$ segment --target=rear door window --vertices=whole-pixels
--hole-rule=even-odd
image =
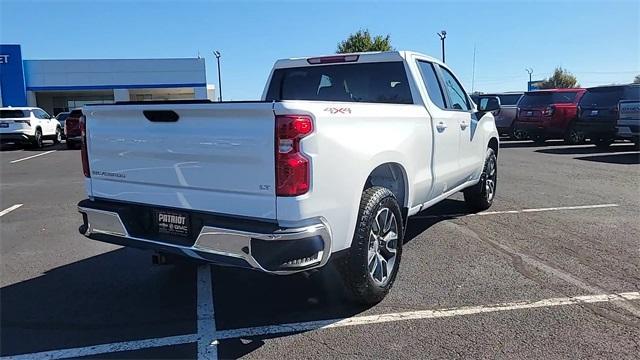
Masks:
[[[275,70],[265,99],[269,101],[290,100],[308,100],[407,104],[414,104],[403,62],[382,62],[380,63],[365,63],[330,65],[310,66],[280,69]]]
[[[48,119],[51,117],[46,112],[40,109],[37,109],[33,111],[36,118],[41,119]]]
[[[423,61],[418,61],[418,63],[423,81],[427,90],[428,95],[432,102],[437,106],[442,109],[446,108],[443,92],[437,77],[433,64]]]

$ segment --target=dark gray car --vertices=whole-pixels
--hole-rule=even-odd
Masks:
[[[495,118],[496,126],[500,135],[507,135],[513,138],[513,130],[512,126],[517,114],[517,104],[524,92],[506,92],[504,93],[499,93],[485,94],[474,96],[474,100],[479,105],[483,98],[497,97],[500,102],[500,110],[493,112]]]

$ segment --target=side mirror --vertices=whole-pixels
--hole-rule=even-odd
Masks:
[[[481,112],[490,112],[500,110],[500,101],[498,97],[493,97],[490,96],[486,97],[480,97],[479,99],[478,110]]]

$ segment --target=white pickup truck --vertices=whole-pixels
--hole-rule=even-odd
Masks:
[[[398,51],[277,60],[261,101],[212,103],[208,101],[138,102],[86,106],[83,110],[83,167],[88,198],[77,205],[84,221],[79,231],[90,239],[186,256],[216,264],[244,267],[275,274],[288,274],[322,267],[332,258],[344,274],[344,284],[355,300],[366,303],[377,303],[388,293],[398,272],[407,218],[462,190],[468,206],[477,211],[487,209],[494,199],[497,175],[498,135],[491,111],[498,109],[498,101],[485,101],[485,108],[478,110],[449,68],[436,59],[413,52]]]

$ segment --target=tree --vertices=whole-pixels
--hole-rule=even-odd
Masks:
[[[339,43],[338,42],[337,53],[367,52],[368,51],[389,51],[393,50],[390,41],[390,35],[383,36],[378,34],[373,39],[368,29],[360,29],[355,34],[351,34],[347,39]]]
[[[557,67],[554,71],[553,75],[541,82],[540,88],[544,89],[561,88],[571,88],[580,87],[575,76],[565,69],[561,67]]]
[[[634,84],[640,84],[640,75],[639,75],[635,76],[635,77],[633,81]]]

